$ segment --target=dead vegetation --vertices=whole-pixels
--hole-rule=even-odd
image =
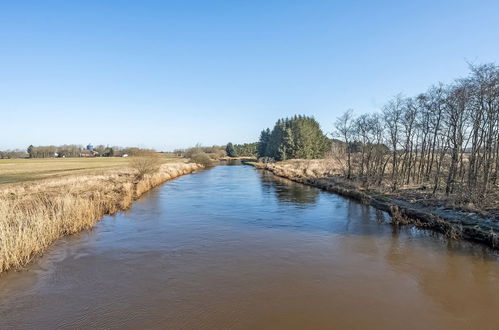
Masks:
[[[153,151],[142,153],[130,158],[130,167],[136,171],[136,180],[142,180],[145,175],[152,175],[159,171],[160,165],[161,165],[161,161],[158,154]]]
[[[207,167],[212,166],[213,162],[209,155],[201,151],[202,152],[195,153],[190,156],[190,161],[195,163],[200,164]]]
[[[389,189],[395,194],[403,194],[407,192],[415,196],[421,195],[426,200],[436,201],[443,204],[470,209],[476,212],[490,212],[499,207],[499,66],[491,63],[482,65],[470,65],[470,73],[466,78],[458,79],[449,85],[439,84],[432,86],[425,92],[413,97],[405,97],[400,94],[389,100],[380,112],[354,116],[352,111],[347,111],[336,120],[334,135],[340,139],[332,142],[332,156],[340,161],[344,177],[353,181],[360,182],[366,189],[372,186],[377,190]],[[420,194],[414,189],[420,189]]]
[[[122,169],[91,175],[69,176],[61,178],[55,178],[27,183],[8,184],[3,185],[0,191],[0,272],[12,269],[18,269],[31,261],[33,257],[42,253],[53,242],[62,236],[72,234],[91,227],[106,214],[111,214],[128,208],[134,200],[150,189],[166,181],[202,168],[199,164],[172,163],[157,165],[157,169],[153,172],[135,169]],[[141,163],[140,169],[156,167],[156,162],[153,167],[148,160],[145,164]],[[136,174],[140,172],[140,179]]]
[[[394,192],[390,174],[376,179],[377,183],[366,182],[365,177],[352,172],[350,179],[347,179],[347,166],[344,153],[330,153],[325,159],[309,160],[298,159],[268,164],[266,166],[280,176],[313,179],[326,179],[333,184],[361,191],[372,192],[431,207],[443,207],[459,211],[472,212],[484,217],[493,218],[499,221],[499,187],[490,187],[486,196],[476,193],[476,188],[462,187],[451,195],[446,194],[445,189],[433,190],[430,184],[423,183],[419,184],[413,183],[398,184]],[[352,153],[352,168],[361,163],[361,155]],[[386,171],[391,172],[391,164],[386,164]]]
[[[422,229],[429,229],[443,233],[448,239],[468,239],[482,242],[494,247],[499,247],[499,238],[497,234],[499,227],[499,221],[487,218],[483,214],[467,209],[465,213],[460,209],[452,210],[446,203],[445,194],[442,194],[440,200],[431,199],[425,200],[418,189],[412,189],[398,190],[396,194],[391,190],[389,185],[385,186],[376,186],[366,187],[360,180],[346,179],[341,164],[332,159],[325,160],[292,160],[274,163],[249,163],[258,168],[269,170],[278,176],[290,179],[294,181],[310,185],[354,199],[366,205],[371,205],[379,210],[387,212],[390,216],[390,223],[394,226],[412,225]],[[384,218],[377,212],[377,221],[384,222]],[[443,214],[437,210],[451,210]]]

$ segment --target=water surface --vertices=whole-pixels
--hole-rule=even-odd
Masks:
[[[485,247],[464,242],[449,242],[440,235],[407,227],[396,230],[383,220],[384,215],[367,206],[317,189],[281,179],[247,166],[221,166],[177,179],[149,192],[128,211],[104,218],[93,230],[59,240],[46,254],[22,272],[11,272],[0,277],[0,328],[51,329],[55,328],[260,329],[493,329],[499,326],[499,262],[497,254]]]

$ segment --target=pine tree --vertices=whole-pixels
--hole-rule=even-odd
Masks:
[[[298,115],[291,118],[279,119],[271,132],[269,129],[262,131],[258,148],[258,155],[261,157],[270,157],[276,160],[282,160],[300,158],[310,159],[323,157],[328,148],[329,141],[320,128],[320,126],[314,118]]]
[[[260,135],[260,138],[257,147],[258,156],[261,157],[270,157],[268,153],[269,153],[269,146],[270,138],[271,134],[270,129],[266,128],[268,129],[262,131]]]
[[[31,145],[27,148],[27,153],[28,153],[30,158],[34,158],[34,147],[35,146]]]
[[[237,156],[233,145],[231,142],[229,142],[226,147],[226,152],[229,157],[235,157]]]

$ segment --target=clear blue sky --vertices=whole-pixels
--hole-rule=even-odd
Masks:
[[[30,144],[38,145],[71,143],[153,147],[162,150],[191,146],[198,142],[205,145],[256,141],[261,129],[271,126],[278,118],[298,114],[315,115],[325,131],[331,131],[336,116],[350,107],[359,113],[378,110],[388,98],[400,92],[411,96],[439,81],[446,82],[467,74],[467,63],[499,62],[499,1],[174,1],[0,1],[0,149],[24,148]]]

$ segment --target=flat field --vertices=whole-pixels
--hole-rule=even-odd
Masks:
[[[120,169],[129,167],[129,158],[113,157],[97,157],[95,158],[64,158],[10,159],[0,159],[0,184],[12,183],[52,178],[60,177],[77,174],[89,174],[93,173],[98,174],[110,169]],[[184,158],[179,158],[161,155],[161,160],[164,163],[177,162],[183,162]]]

